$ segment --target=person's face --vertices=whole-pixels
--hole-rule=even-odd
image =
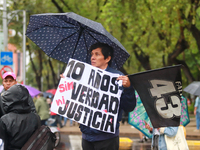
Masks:
[[[46,100],[48,104],[51,104],[51,99],[49,98]]]
[[[12,78],[14,77],[8,76],[4,79],[3,80],[3,86],[5,90],[8,90],[9,88],[17,83],[17,81]]]
[[[111,56],[108,56],[108,58],[104,59],[104,55],[102,53],[101,48],[97,48],[93,50],[92,49],[91,56],[91,65],[98,68],[102,69],[106,69],[108,65],[109,60],[110,62]]]

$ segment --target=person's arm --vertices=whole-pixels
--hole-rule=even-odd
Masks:
[[[165,134],[169,137],[174,137],[176,134],[178,130],[178,127],[163,127],[161,128],[160,129],[160,134]]]
[[[194,107],[194,114],[196,117],[196,113],[197,107]]]
[[[124,89],[121,96],[120,101],[120,106],[124,111],[129,112],[133,111],[136,105],[136,102],[135,91],[132,85],[131,84],[130,80],[129,80],[128,76],[126,76],[122,75],[118,77],[117,80],[122,80],[122,85]]]
[[[147,124],[146,120],[145,122],[144,120],[145,124],[145,128],[149,130],[151,134],[153,132],[153,128],[149,126],[151,125]]]
[[[194,115],[196,115],[196,111],[198,106],[199,101],[199,97],[198,96],[195,100],[194,111]]]
[[[133,111],[136,105],[136,100],[135,91],[133,87],[131,86],[127,88],[124,88],[124,89],[121,96],[120,101],[120,108],[122,108],[125,112],[129,112]]]

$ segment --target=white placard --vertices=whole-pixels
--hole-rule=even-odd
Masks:
[[[78,61],[74,59],[70,59],[64,73],[64,78],[61,79],[52,103],[51,110],[53,112],[90,127],[102,131],[111,133],[115,133],[117,119],[120,102],[120,99],[122,91],[119,87],[122,86],[122,81],[115,81],[120,74],[114,74],[100,69],[92,66],[86,63]]]

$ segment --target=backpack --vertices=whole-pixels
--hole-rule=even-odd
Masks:
[[[32,135],[25,144],[22,148],[21,150],[53,150],[55,148],[55,144],[56,138],[55,134],[51,132],[50,128],[47,126],[43,125],[39,127]]]

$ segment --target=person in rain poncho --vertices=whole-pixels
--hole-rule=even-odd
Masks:
[[[9,88],[9,89],[2,93],[1,98],[2,103],[6,114],[1,117],[0,122],[0,139],[2,139],[6,150],[20,150],[22,147],[37,128],[39,124],[38,123],[40,119],[38,115],[32,112],[31,111],[31,107],[28,100],[29,98],[29,93],[27,89],[24,86],[20,85],[13,85],[13,86]]]
[[[11,72],[7,72],[3,74],[2,79],[3,77],[3,81],[2,83],[4,88],[1,92],[0,94],[2,95],[2,93],[6,91],[11,87],[16,84],[17,84],[16,77],[15,73]],[[35,113],[36,113],[36,111],[34,103],[32,98],[30,94],[29,95],[29,103],[31,107],[31,111]],[[5,113],[4,108],[3,108],[1,100],[0,101],[0,117],[4,115]]]

